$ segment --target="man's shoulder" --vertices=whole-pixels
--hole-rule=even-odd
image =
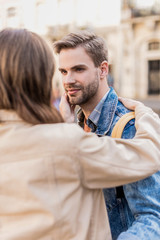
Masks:
[[[115,111],[115,112],[111,125],[109,133],[110,133],[109,136],[112,132],[114,127],[121,117],[130,112],[130,110],[125,107],[122,103],[118,101]],[[129,139],[134,137],[136,131],[135,126],[135,119],[131,119],[124,127],[124,132],[123,130],[122,138]]]
[[[103,104],[103,105],[98,123],[98,126],[96,132],[99,135],[108,135],[110,136],[115,125],[120,118],[127,113],[131,111],[125,107],[119,100],[118,102],[118,96],[114,89],[112,88],[110,88],[110,90]],[[134,127],[134,120],[131,120],[129,123],[125,128],[127,128],[133,125]]]
[[[123,135],[122,133],[122,138],[129,139],[134,137],[136,132],[135,123],[135,119],[131,119],[131,120],[127,122],[128,123],[124,126]],[[115,125],[121,117],[126,115],[127,113],[132,112],[124,106],[121,102],[118,102],[115,114]]]
[[[120,117],[121,117],[127,113],[131,111],[125,107],[119,100],[118,102],[116,108],[115,114]]]

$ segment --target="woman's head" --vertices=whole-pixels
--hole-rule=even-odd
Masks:
[[[59,114],[56,110],[51,108],[52,80],[54,73],[55,67],[55,63],[53,54],[51,49],[48,43],[41,37],[37,34],[29,31],[25,29],[5,29],[0,32],[0,103],[0,109],[10,109],[14,110],[25,120],[34,124],[40,123],[51,122],[58,122],[62,120]]]

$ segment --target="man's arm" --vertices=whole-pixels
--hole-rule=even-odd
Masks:
[[[160,172],[158,172],[153,175],[143,180],[130,184],[128,184],[123,186],[125,196],[128,203],[130,209],[135,219],[131,227],[125,232],[121,233],[117,240],[124,240],[128,239],[133,240],[142,240],[140,239],[149,240],[153,239],[156,240],[160,240],[160,200],[159,196],[160,192]],[[131,125],[127,131],[123,133],[123,138],[128,138],[127,136],[133,139],[134,135],[134,125]]]
[[[160,196],[159,198],[160,192],[160,172],[158,172],[153,175],[143,180],[130,184],[125,185],[124,188],[125,195],[127,199],[128,203],[133,215],[134,215],[135,220],[130,228],[125,232],[121,233],[117,240],[127,240],[125,239],[134,240],[151,240],[151,239],[155,240],[159,240],[160,238]]]

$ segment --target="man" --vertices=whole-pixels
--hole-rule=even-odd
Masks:
[[[130,111],[118,100],[118,97],[113,88],[109,88],[105,77],[108,75],[108,53],[107,48],[103,39],[90,32],[83,31],[76,33],[72,33],[64,37],[62,40],[58,41],[54,44],[55,52],[59,54],[59,71],[61,72],[63,84],[68,99],[69,105],[73,108],[78,104],[81,108],[77,115],[78,119],[78,123],[86,131],[95,132],[98,136],[111,135],[113,128],[118,120],[126,113]],[[160,239],[160,202],[159,197],[160,173],[158,172],[144,180],[116,188],[104,189],[104,196],[109,217],[112,236],[113,240],[117,239],[122,240],[126,239],[133,240],[149,240],[153,239],[156,240]],[[125,127],[122,138],[133,138],[136,130],[134,124],[134,120],[131,120]]]

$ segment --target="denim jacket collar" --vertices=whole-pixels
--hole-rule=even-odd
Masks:
[[[95,126],[95,124],[88,119],[87,122],[88,126],[91,127],[92,131],[96,133],[96,134],[100,136],[105,135],[107,134],[111,126],[115,113],[118,101],[118,97],[116,93],[112,87],[111,86],[109,93],[108,93],[103,105],[99,118],[97,126]],[[78,120],[78,124],[83,128],[84,116],[82,109],[79,109],[77,113]]]
[[[118,101],[118,97],[116,93],[112,87],[111,87],[109,92],[104,102],[100,116],[98,123],[97,128],[95,133],[100,136],[105,135],[107,134],[110,129],[115,113]]]

